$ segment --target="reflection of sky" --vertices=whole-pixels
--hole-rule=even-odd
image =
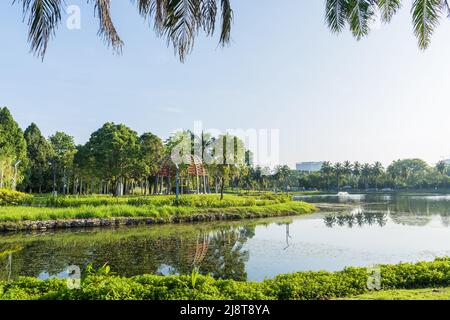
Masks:
[[[43,280],[51,278],[67,278],[69,277],[69,273],[67,268],[66,270],[65,270],[61,272],[56,274],[52,274],[52,275],[47,272],[41,272],[38,277],[39,279]]]
[[[441,201],[446,200],[446,201],[450,200],[450,195],[426,195],[424,196],[412,196],[409,198],[414,199],[419,199],[433,201]]]
[[[286,246],[285,226],[271,225],[267,227],[261,226],[257,227],[256,236],[246,243],[246,247],[250,252],[250,258],[247,267],[250,280],[260,280],[266,277],[271,277],[277,274],[305,270],[340,270],[347,266],[367,266],[382,263],[397,263],[403,261],[429,260],[439,256],[450,255],[450,230],[441,223],[439,216],[434,216],[426,226],[418,226],[397,224],[388,218],[386,226],[382,227],[375,225],[350,228],[346,227],[327,228],[320,216],[295,219],[290,226],[290,245],[288,249],[283,250]]]
[[[295,196],[294,199],[299,200],[301,200],[313,202],[324,202],[339,203],[358,202],[362,202],[364,201],[366,196],[363,194],[344,194],[340,195],[336,194],[329,195],[331,194],[324,194],[326,195],[321,195],[307,196],[309,195],[301,196]]]
[[[176,274],[175,270],[172,266],[165,264],[161,264],[163,265],[160,265],[156,273],[156,274],[161,275],[172,275]]]

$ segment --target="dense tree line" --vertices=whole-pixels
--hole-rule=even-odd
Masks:
[[[377,162],[370,164],[366,163],[362,164],[358,162],[352,163],[348,161],[333,164],[329,162],[324,162],[320,171],[308,173],[304,172],[299,172],[291,176],[291,183],[307,189],[314,188],[328,190],[355,189],[363,190],[378,189],[427,189],[450,188],[450,167],[446,162],[442,161],[438,162],[435,166],[431,166],[421,159],[404,159],[392,162],[387,168],[384,168],[381,163]]]
[[[400,189],[450,188],[450,166],[441,161],[433,167],[419,159],[408,159],[395,161],[385,169],[379,162],[372,164],[345,161],[340,163],[325,162],[319,172],[298,172],[284,165],[271,169],[252,165],[252,153],[245,149],[244,143],[237,137],[226,135],[214,137],[207,133],[196,135],[190,131],[178,132],[165,141],[150,132],[140,134],[122,124],[106,123],[92,134],[88,142],[83,145],[76,145],[73,137],[63,132],[56,132],[47,139],[42,134],[37,125],[33,123],[23,132],[14,119],[6,107],[0,109],[0,188],[16,188],[31,193],[45,193],[55,191],[61,194],[149,194],[172,193],[175,186],[175,177],[167,179],[165,186],[158,177],[162,162],[175,152],[185,152],[199,155],[206,163],[208,178],[201,182],[202,188],[193,188],[199,181],[189,176],[186,164],[180,164],[180,189],[189,191],[222,193],[226,190],[256,190],[293,191],[307,189],[333,190],[352,189],[364,190],[389,188]]]
[[[7,107],[0,109],[0,169],[1,187],[15,188],[14,177],[17,182],[17,188],[30,193],[40,193],[56,191],[61,194],[108,194],[119,195],[137,193],[148,194],[173,193],[174,177],[166,178],[167,183],[163,185],[163,179],[158,180],[158,174],[165,160],[175,152],[200,155],[202,159],[208,160],[206,167],[211,178],[203,182],[202,189],[189,187],[199,182],[193,177],[189,177],[188,170],[189,163],[179,163],[182,188],[199,192],[206,192],[214,189],[221,192],[232,183],[238,185],[243,177],[249,174],[251,158],[250,152],[245,150],[244,143],[238,137],[227,135],[213,137],[205,132],[198,136],[189,131],[178,132],[165,141],[150,132],[141,135],[122,124],[106,123],[92,134],[88,142],[83,145],[76,145],[73,137],[63,132],[58,132],[46,139],[42,134],[37,125],[33,123],[23,132],[13,118]],[[13,164],[20,160],[18,170],[14,175]]]

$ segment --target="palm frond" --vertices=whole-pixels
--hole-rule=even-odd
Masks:
[[[327,24],[331,31],[337,33],[342,31],[345,26],[347,17],[346,14],[347,0],[326,0],[326,12],[325,16]]]
[[[209,37],[215,33],[217,16],[221,16],[221,27],[219,43],[223,45],[229,42],[233,17],[230,0],[130,0],[133,4],[137,4],[138,13],[152,23],[158,36],[165,37],[168,43],[173,46],[181,61],[192,51],[195,38],[202,29]],[[61,15],[63,10],[64,0],[13,0],[13,3],[22,3],[24,16],[28,20],[29,32],[29,41],[33,52],[43,58],[46,52],[49,41],[55,35],[55,31],[61,20]],[[85,0],[94,5],[95,14],[99,21],[99,28],[98,33],[108,46],[112,47],[115,52],[122,52],[123,42],[118,33],[111,16],[111,0]]]
[[[200,24],[200,1],[196,0],[168,0],[166,10],[167,16],[164,22],[163,31],[167,36],[167,40],[172,43],[181,60],[184,61],[186,55],[191,52],[194,44],[195,37],[198,32],[198,28]]]
[[[160,36],[164,34],[164,25],[167,14],[167,4],[169,0],[137,0],[139,14],[150,22],[154,20],[153,24],[156,32]],[[135,2],[135,0],[130,1]]]
[[[110,14],[110,0],[89,0],[91,1],[95,1],[94,7],[99,20],[99,24],[100,24],[98,32],[99,36],[102,37],[105,42],[113,48],[113,50],[119,53],[122,51],[123,43],[115,27]]]
[[[430,45],[431,37],[435,28],[438,24],[442,11],[442,0],[414,0],[412,8],[412,12],[414,32],[418,40],[419,47],[422,49],[426,49]]]
[[[374,11],[373,2],[369,0],[348,0],[346,9],[347,13],[347,17],[351,31],[354,36],[358,40],[365,36],[371,31],[369,26],[374,17]]]
[[[205,0],[201,1],[201,10],[202,24],[203,28],[207,35],[211,35],[214,33],[216,21],[217,11],[218,9],[216,0]]]
[[[442,4],[441,4],[443,12],[445,12],[448,18],[449,16],[450,18],[450,6],[448,0],[442,0]]]
[[[401,0],[377,0],[377,4],[379,9],[380,9],[381,15],[381,20],[386,23],[389,23],[394,15],[396,14],[401,7]]]
[[[220,37],[220,43],[223,45],[227,44],[230,41],[231,27],[233,20],[233,11],[231,7],[230,0],[221,0],[222,20],[222,25]]]
[[[46,53],[48,45],[50,39],[55,36],[55,32],[61,20],[62,4],[62,0],[14,0],[13,4],[17,2],[22,3],[24,18],[27,22],[29,28],[28,35],[28,40],[31,45],[31,51],[36,55],[43,59]]]

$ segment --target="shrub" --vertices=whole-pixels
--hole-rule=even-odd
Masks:
[[[33,197],[32,196],[24,193],[11,190],[7,189],[0,189],[0,206],[12,206],[19,205],[23,204]]]
[[[368,274],[366,268],[349,268],[338,272],[302,272],[280,275],[273,279],[260,282],[242,282],[231,280],[216,280],[210,276],[198,275],[163,276],[145,275],[128,278],[113,276],[106,273],[97,273],[89,274],[84,278],[80,289],[68,290],[64,280],[52,279],[43,281],[32,278],[21,278],[14,282],[0,283],[0,299],[61,299],[84,300],[242,300],[311,300],[340,298],[362,294],[368,292],[367,285]],[[406,263],[395,265],[381,265],[382,289],[402,289],[450,286],[450,258],[441,258],[432,262]]]

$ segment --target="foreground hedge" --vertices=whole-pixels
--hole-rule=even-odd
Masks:
[[[0,191],[0,206],[12,206],[19,205],[24,203],[29,202],[32,197],[30,195],[23,193],[7,189],[1,188]]]
[[[339,272],[302,272],[277,276],[273,279],[260,282],[239,282],[231,280],[216,280],[209,276],[158,276],[148,275],[126,278],[108,275],[96,274],[87,276],[83,281],[80,289],[68,289],[66,281],[59,279],[52,279],[43,281],[32,278],[21,278],[14,282],[0,283],[0,300],[15,299],[59,299],[82,300],[204,300],[212,299],[217,300],[269,300],[273,299],[284,300],[290,299],[301,300],[308,300],[342,298],[370,292],[367,287],[368,274],[366,268],[348,268]],[[422,262],[414,264],[406,263],[395,265],[380,265],[382,289],[404,289],[442,287],[450,286],[450,258],[441,258],[431,262]]]

